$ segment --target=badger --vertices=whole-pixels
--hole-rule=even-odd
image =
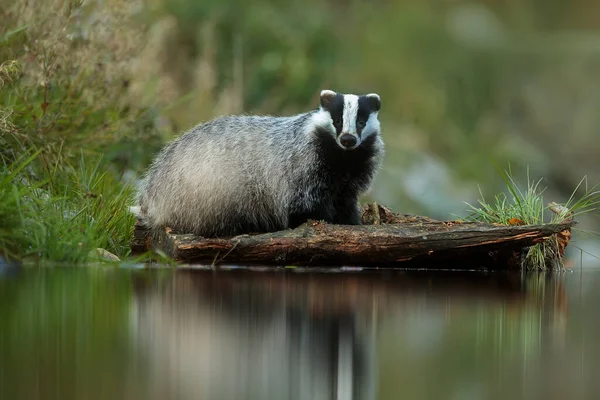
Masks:
[[[131,208],[144,225],[151,229],[169,227],[174,231],[206,237],[227,237],[245,234],[270,232],[297,227],[310,219],[345,225],[359,225],[361,221],[358,198],[369,190],[382,161],[384,150],[378,115],[381,105],[380,95],[373,93],[362,95],[337,93],[331,90],[322,90],[318,107],[311,111],[291,116],[228,115],[199,124],[168,144],[158,153],[140,182],[135,206]]]

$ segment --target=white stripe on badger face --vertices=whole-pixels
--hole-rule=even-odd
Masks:
[[[350,133],[357,137],[356,123],[358,110],[359,106],[358,102],[359,98],[357,95],[352,95],[348,94],[344,96],[343,125],[341,133]]]

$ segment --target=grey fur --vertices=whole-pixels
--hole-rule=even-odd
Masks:
[[[141,182],[133,211],[151,228],[168,226],[179,232],[193,233],[206,237],[214,237],[281,230],[298,225],[308,218],[322,219],[332,223],[349,224],[360,224],[358,197],[368,190],[382,161],[384,147],[379,132],[378,109],[371,112],[359,146],[353,150],[342,150],[330,113],[322,107],[316,110],[289,117],[257,116],[225,116],[198,125],[163,148],[153,162]]]

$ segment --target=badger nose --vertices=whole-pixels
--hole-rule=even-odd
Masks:
[[[340,138],[340,143],[346,148],[351,148],[356,145],[357,141],[357,139],[354,135],[348,134],[342,134]]]

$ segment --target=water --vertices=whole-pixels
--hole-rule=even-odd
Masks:
[[[0,399],[278,399],[600,399],[600,271],[576,271],[559,275],[456,272],[358,272],[310,273],[290,270],[273,272],[148,269],[107,268],[62,268],[3,270],[0,276]]]

